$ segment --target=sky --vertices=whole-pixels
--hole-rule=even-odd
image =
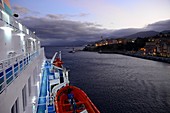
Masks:
[[[136,30],[137,29],[145,28],[153,30],[155,26],[158,28],[162,23],[167,26],[166,22],[170,23],[169,22],[170,18],[170,0],[35,0],[10,0],[12,9],[14,13],[19,13],[19,20],[31,29],[37,32],[37,34],[41,39],[45,45],[51,44],[57,42],[54,44],[63,43],[68,44],[71,42],[76,42],[90,41],[94,41],[102,35],[108,36],[113,35],[115,31],[132,28]],[[169,29],[169,23],[168,26]],[[165,30],[160,28],[160,29]]]

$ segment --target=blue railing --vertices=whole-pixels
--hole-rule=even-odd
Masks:
[[[22,55],[18,56],[14,58],[8,59],[0,62],[0,93],[1,93],[5,90],[7,86],[11,84],[19,75],[31,62],[39,53],[40,52],[34,52],[33,54],[25,56],[25,57]]]

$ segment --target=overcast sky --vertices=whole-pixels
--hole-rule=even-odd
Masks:
[[[11,2],[12,9],[14,13],[18,13],[20,15],[19,19],[30,28],[36,31],[38,36],[41,38],[44,44],[60,43],[78,41],[94,41],[102,35],[108,36],[112,32],[117,29],[138,28],[143,28],[148,26],[148,24],[152,24],[156,22],[162,21],[166,21],[170,19],[170,0],[10,0]],[[151,27],[154,25],[150,25]]]

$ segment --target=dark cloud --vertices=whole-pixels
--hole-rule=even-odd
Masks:
[[[148,30],[153,30],[161,32],[161,31],[166,30],[170,30],[170,20],[163,20],[165,21],[161,21],[151,24],[150,24],[145,28]]]
[[[21,19],[20,20],[20,21],[33,31],[35,31],[37,36],[42,40],[43,44],[50,45],[67,44],[75,42],[88,42],[98,40],[100,39],[101,35],[107,36],[112,31],[105,29],[100,29],[96,27],[101,26],[101,25],[96,24],[87,22],[83,23],[78,21],[74,21],[61,19],[62,17],[63,16],[53,15],[48,15],[44,17],[38,17],[40,18],[34,17],[25,17]]]
[[[89,15],[90,14],[85,13],[82,13],[78,14],[47,14],[46,16],[52,19],[66,19],[78,17],[85,17]]]
[[[64,14],[64,16],[68,18],[79,17],[85,17],[89,15],[88,13],[82,13],[78,14]]]
[[[66,18],[66,16],[61,14],[54,14],[56,15],[52,14],[47,14],[46,16],[51,19],[62,19]]]
[[[69,45],[73,45],[85,44],[83,43],[99,40],[101,36],[106,37],[112,37],[110,38],[117,37],[115,38],[130,35],[138,32],[150,30],[157,31],[170,30],[170,20],[161,21],[151,24],[150,24],[144,28],[138,29],[132,28],[115,30],[101,29],[102,25],[90,22],[86,22],[74,21],[70,20],[70,18],[79,17],[85,17],[89,15],[90,14],[85,13],[75,14],[47,14],[47,15],[43,17],[38,16],[40,17],[30,16],[31,15],[36,15],[41,13],[33,11],[32,11],[26,8],[22,7],[18,5],[14,5],[16,6],[12,6],[13,10],[21,16],[19,20],[29,28],[33,31],[35,31],[37,36],[41,39],[43,45],[57,45],[62,46]]]
[[[104,29],[100,29],[101,25],[95,24],[96,23],[84,22],[74,21],[63,19],[65,18],[61,15],[53,15],[49,14],[44,17],[25,17],[20,20],[20,21],[33,31],[35,31],[37,36],[41,39],[43,45],[59,45],[57,46],[75,45],[84,44],[85,42],[89,42],[99,40],[101,36],[108,37],[112,37],[110,38],[116,37],[120,37],[130,35],[138,32],[150,30],[157,30],[161,31],[170,29],[170,20],[157,22],[153,24],[151,24],[144,28],[138,29],[133,28],[116,30],[115,31],[111,30]]]

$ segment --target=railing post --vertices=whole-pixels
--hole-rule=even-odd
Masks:
[[[24,57],[22,57],[22,71],[25,70],[24,63]]]
[[[55,109],[55,102],[54,104],[55,100],[54,102],[54,97],[52,95],[53,107],[53,112]]]
[[[15,73],[14,68],[14,64],[16,63],[13,63],[11,67],[12,67],[12,74],[13,78],[12,82],[14,82],[16,77],[15,78],[15,74],[14,71]]]
[[[18,69],[18,75],[20,72],[20,58],[17,57]]]
[[[46,113],[48,113],[48,96],[46,96]],[[48,95],[48,94],[47,93],[47,95]]]
[[[24,65],[24,69],[26,69],[26,59],[25,55],[23,59],[24,63],[23,61]],[[24,60],[25,58],[25,62]]]
[[[3,83],[5,91],[6,93],[7,91],[7,87],[6,76],[6,72],[4,67],[3,68],[4,80],[4,85]],[[4,66],[4,62],[3,61],[3,66]]]

